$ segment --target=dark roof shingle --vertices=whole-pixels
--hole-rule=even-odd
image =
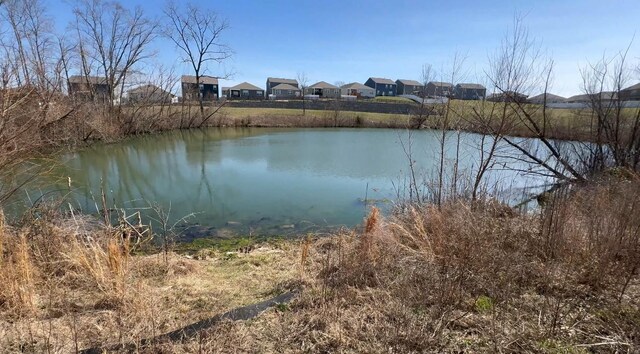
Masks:
[[[396,84],[395,82],[391,80],[386,78],[382,78],[370,77],[371,80],[376,83],[381,84],[391,84],[395,85]]]
[[[398,79],[397,82],[401,82],[404,85],[421,86],[423,86],[423,84],[415,80]]]
[[[228,88],[230,90],[259,90],[259,91],[263,90],[263,89],[247,82],[242,82],[244,83],[241,83],[232,87]]]
[[[278,78],[272,77],[268,77],[267,79],[270,83],[287,84],[294,85],[298,85],[298,82],[294,79]]]
[[[202,75],[204,76],[200,76],[200,84],[218,84],[218,78],[210,76]],[[195,84],[196,82],[196,76],[187,75],[183,75],[181,78],[181,82],[186,83]]]

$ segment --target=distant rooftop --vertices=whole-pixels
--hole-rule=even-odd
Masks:
[[[77,83],[82,84],[87,83],[95,85],[98,84],[106,84],[106,79],[103,77],[93,76],[73,75],[75,76],[70,76],[68,80],[71,83]]]
[[[431,81],[433,82],[429,82],[429,83],[439,87],[453,87],[453,85],[452,83],[444,82],[439,82]]]
[[[486,89],[483,85],[479,84],[471,83],[460,83],[455,86],[459,86],[460,88],[467,89]]]
[[[247,82],[244,82],[229,88],[227,89],[234,90],[263,90],[263,89],[259,87],[254,85]]]
[[[297,85],[298,83],[295,79],[277,78],[273,77],[269,77],[267,80],[270,82],[275,83],[286,84]]]
[[[550,101],[561,102],[568,100],[564,97],[548,93],[546,93],[546,101]],[[530,103],[531,102],[543,102],[545,99],[545,93],[543,93],[529,98]]]
[[[640,83],[637,83],[637,84],[630,86],[622,90],[623,91],[640,90]]]
[[[369,89],[373,90],[370,87],[357,82],[353,82],[353,83],[346,84],[342,86],[341,87],[341,88],[346,89]]]
[[[391,84],[395,85],[395,82],[389,79],[385,78],[381,78],[371,77],[370,79],[376,83],[381,84]]]
[[[202,75],[204,76],[200,76],[200,84],[218,84],[218,78],[209,76]],[[197,83],[196,76],[184,75],[181,78],[181,82],[185,83],[189,83],[193,84]]]
[[[274,90],[291,90],[300,91],[300,89],[296,87],[289,84],[283,83],[271,88]]]
[[[320,81],[308,87],[310,88],[327,89],[337,89],[338,87],[334,85],[328,83],[324,81]]]
[[[398,79],[397,81],[401,82],[404,85],[419,86],[423,86],[423,84],[415,80]]]
[[[130,94],[145,94],[147,95],[156,93],[169,95],[174,96],[174,95],[159,87],[155,85],[149,84],[145,84],[147,85],[142,85],[128,91],[126,91]]]

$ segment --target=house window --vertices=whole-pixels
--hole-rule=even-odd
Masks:
[[[256,91],[256,94],[261,96],[262,94],[263,96],[263,91]]]
[[[245,96],[249,96],[249,90],[242,90],[242,95]]]

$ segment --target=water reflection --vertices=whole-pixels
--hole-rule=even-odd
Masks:
[[[400,142],[408,143],[406,131],[375,129],[300,129],[229,128],[180,131],[154,136],[145,136],[110,145],[95,146],[63,157],[66,166],[58,173],[71,178],[74,189],[72,203],[88,213],[96,212],[96,199],[104,185],[111,206],[133,209],[147,207],[150,201],[171,209],[171,218],[176,220],[190,213],[197,213],[190,221],[206,227],[208,231],[232,228],[259,233],[281,233],[297,231],[312,226],[354,225],[360,222],[365,212],[362,199],[390,200],[395,198],[401,176],[406,176],[407,160]],[[437,165],[438,138],[435,131],[413,132],[411,139],[413,156],[423,174],[430,175]],[[459,170],[472,169],[477,159],[478,136],[474,134],[461,134]],[[492,174],[493,181],[505,181],[510,185],[522,187],[532,183],[511,171],[499,171]],[[448,159],[454,159],[456,140],[451,138],[447,143]]]

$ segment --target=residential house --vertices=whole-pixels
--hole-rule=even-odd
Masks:
[[[399,79],[395,82],[397,86],[397,95],[410,95],[423,96],[425,92],[425,85],[415,80]]]
[[[292,86],[296,88],[300,88],[298,82],[294,79],[278,78],[268,77],[266,83],[266,94],[267,96],[273,94],[273,88],[281,84],[286,84]]]
[[[271,88],[271,93],[269,97],[273,99],[286,99],[301,98],[301,91],[298,87],[288,84],[283,83],[275,86]]]
[[[432,82],[427,83],[426,89],[425,91],[427,96],[432,97],[450,97],[454,94],[454,89],[453,84],[445,82]]]
[[[184,101],[198,101],[202,98],[202,101],[213,101],[218,99],[219,95],[218,79],[210,76],[200,76],[198,84],[195,76],[183,75],[181,79],[182,96]]]
[[[171,103],[176,96],[172,94],[155,85],[147,84],[138,87],[127,91],[127,99],[129,103]]]
[[[527,102],[534,104],[543,104],[546,102],[547,104],[554,103],[563,103],[567,102],[567,99],[561,96],[556,95],[548,93],[544,93],[528,98]]]
[[[68,80],[68,87],[69,95],[81,101],[108,102],[110,95],[110,90],[105,78],[101,77],[76,75],[78,76],[70,76]]]
[[[513,91],[505,91],[503,92],[495,93],[491,95],[487,96],[486,100],[493,102],[500,102],[525,103],[527,100],[528,95],[527,95]]]
[[[625,101],[640,101],[640,83],[633,85],[624,89],[619,92],[620,100]]]
[[[229,96],[229,91],[230,87],[221,87],[221,98],[228,98]]]
[[[590,95],[586,94],[578,94],[580,95],[576,95],[568,97],[566,100],[567,103],[587,103],[591,101],[590,99]]]
[[[336,86],[323,81],[321,81],[312,85],[305,89],[305,95],[316,95],[320,98],[340,98],[341,94],[340,88]]]
[[[604,91],[600,93],[575,95],[568,98],[566,100],[567,103],[590,103],[596,101],[612,101],[617,100],[618,96],[617,93],[610,91]]]
[[[455,86],[454,91],[454,97],[461,100],[481,100],[485,99],[486,95],[486,89],[483,85],[479,84],[471,83],[460,83]]]
[[[376,96],[397,96],[397,87],[396,83],[389,79],[383,78],[378,78],[370,77],[365,83],[365,85],[374,89]]]
[[[242,83],[227,89],[227,99],[239,99],[260,100],[264,99],[264,90],[261,88],[247,82]]]
[[[341,86],[341,94],[349,96],[355,96],[359,98],[371,98],[375,97],[375,89],[357,82],[354,82]]]

